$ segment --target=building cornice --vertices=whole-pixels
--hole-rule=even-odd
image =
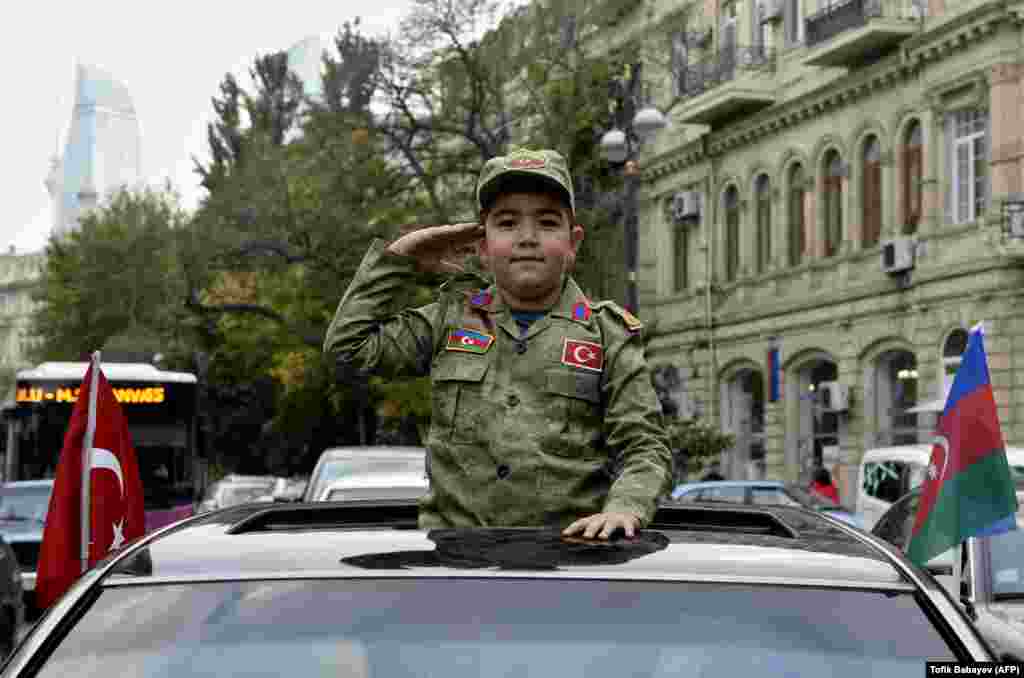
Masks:
[[[1024,5],[1009,2],[1003,1],[986,3],[956,15],[920,34],[908,38],[901,46],[905,61],[917,68],[928,63],[939,61],[967,48],[971,44],[993,33],[1008,20],[1017,26],[1024,22]]]
[[[1017,262],[1009,257],[995,255],[981,260],[929,271],[919,271],[912,288],[905,290],[894,288],[890,281],[877,281],[825,295],[817,295],[811,304],[805,299],[788,299],[769,305],[759,306],[753,314],[750,309],[728,312],[715,311],[715,332],[726,332],[730,338],[734,335],[727,329],[784,317],[793,317],[876,298],[881,306],[889,305],[895,309],[915,305],[932,305],[937,301],[950,299],[948,295],[934,296],[928,290],[929,285],[961,277],[975,278],[982,274],[1018,271]],[[670,335],[674,333],[706,329],[706,318],[699,321],[666,323],[659,328],[657,336]],[[806,323],[786,323],[787,327],[805,325],[809,327],[820,325],[820,321],[810,321]],[[965,290],[961,296],[972,298],[979,296],[979,289]],[[659,302],[653,301],[649,305],[665,307],[679,302],[667,301]],[[876,315],[885,310],[876,306],[866,315]]]
[[[656,180],[710,158],[751,143],[761,138],[831,113],[883,90],[889,89],[917,75],[924,66],[948,58],[996,32],[1008,20],[1016,26],[1024,25],[1024,3],[1003,1],[984,4],[961,13],[906,40],[898,53],[881,63],[845,75],[797,98],[766,109],[732,128],[706,134],[685,145],[652,158],[644,175],[645,180]]]

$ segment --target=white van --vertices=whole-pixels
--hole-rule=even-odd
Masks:
[[[928,444],[911,444],[871,449],[864,453],[859,470],[859,486],[855,510],[862,517],[865,530],[870,531],[881,516],[902,496],[922,483],[931,457],[932,446]],[[1016,476],[1024,476],[1024,449],[1007,447],[1006,452],[1011,470]]]

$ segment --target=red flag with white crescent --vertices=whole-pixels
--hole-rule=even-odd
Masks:
[[[145,528],[143,490],[136,456],[125,417],[112,388],[100,369],[90,365],[86,372],[63,443],[44,529],[37,574],[36,594],[39,607],[46,608],[64,594],[82,573],[82,511],[84,448],[91,432],[91,452],[88,456],[90,466],[87,487],[90,508],[88,562],[90,567],[126,542],[143,535]],[[88,432],[90,407],[94,416],[94,430]],[[97,379],[94,402],[92,387],[93,377]]]

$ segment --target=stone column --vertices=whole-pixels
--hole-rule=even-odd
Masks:
[[[881,223],[880,240],[902,234],[901,206],[897,205],[899,192],[899,187],[903,185],[898,179],[898,172],[896,160],[900,143],[898,138],[892,138],[888,148],[881,153],[881,208],[880,213]],[[863,196],[861,202],[863,206]]]
[[[806,181],[807,186],[804,194],[804,213],[805,245],[804,260],[820,258],[822,253],[819,249],[819,242],[823,243],[819,235],[819,224],[817,204],[818,189],[816,177],[811,177]]]
[[[740,192],[738,239],[738,267],[737,280],[741,280],[755,273],[756,269],[757,222],[756,217],[756,204],[749,196],[750,190],[745,190]]]
[[[991,165],[991,204],[996,205],[1006,195],[1021,191],[1020,180],[1021,136],[1019,130],[1021,91],[1021,64],[1004,63],[992,66],[990,72],[990,83]]]

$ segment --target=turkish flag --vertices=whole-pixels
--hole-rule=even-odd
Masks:
[[[88,563],[90,567],[126,542],[144,534],[145,522],[142,486],[136,456],[125,417],[112,389],[96,362],[90,365],[85,374],[63,443],[44,529],[37,574],[36,594],[39,607],[46,608],[64,594],[82,573],[82,511],[84,446],[86,442],[91,407],[95,423],[91,447],[88,496],[90,508]],[[95,401],[91,402],[93,378],[97,379]]]

